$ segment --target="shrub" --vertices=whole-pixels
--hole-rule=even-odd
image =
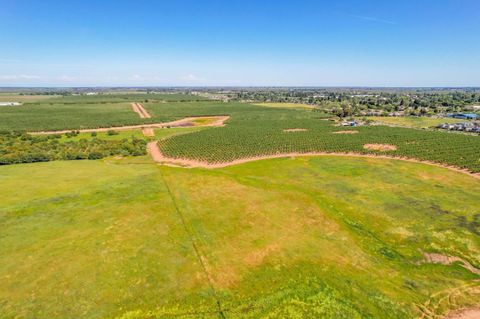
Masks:
[[[107,135],[111,136],[116,135],[120,134],[119,133],[113,130],[108,130],[107,133]]]

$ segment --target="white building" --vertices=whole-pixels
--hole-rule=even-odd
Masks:
[[[0,106],[17,106],[22,104],[18,102],[0,102]]]

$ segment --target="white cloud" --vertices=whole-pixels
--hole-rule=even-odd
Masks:
[[[187,75],[182,77],[179,79],[191,82],[203,82],[207,79],[199,77],[193,74],[189,74]]]
[[[15,81],[20,80],[30,80],[41,79],[42,77],[35,75],[29,75],[23,74],[21,75],[0,75],[0,80],[11,80]]]
[[[73,81],[77,79],[76,77],[65,75],[61,75],[63,76],[59,76],[58,79],[64,81]]]

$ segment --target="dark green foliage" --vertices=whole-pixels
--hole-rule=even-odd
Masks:
[[[137,156],[146,154],[145,148],[147,143],[141,139],[104,140],[98,139],[87,140],[85,138],[78,141],[69,141],[61,144],[56,137],[48,136],[33,136],[28,134],[12,133],[4,133],[0,135],[0,165],[23,163],[41,162],[58,160],[100,159],[109,156],[119,155],[126,156]]]
[[[111,136],[115,135],[118,135],[119,133],[117,131],[113,130],[108,130],[107,133],[107,135]]]

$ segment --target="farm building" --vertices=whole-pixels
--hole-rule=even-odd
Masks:
[[[0,102],[0,106],[17,106],[21,104],[18,102]]]
[[[449,114],[448,116],[453,118],[462,119],[473,120],[478,119],[478,115],[474,113],[456,113],[454,114]]]

